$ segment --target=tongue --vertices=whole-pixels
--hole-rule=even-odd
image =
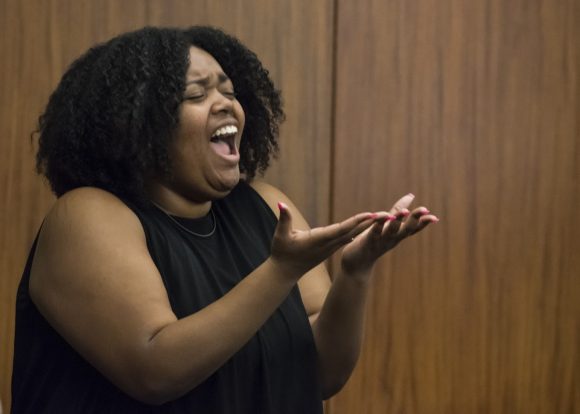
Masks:
[[[211,141],[211,144],[213,148],[218,154],[223,155],[230,155],[230,152],[231,153],[229,144],[224,141],[220,140],[216,140],[218,141]]]

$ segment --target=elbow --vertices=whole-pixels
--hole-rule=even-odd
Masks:
[[[148,378],[141,378],[132,382],[130,385],[120,386],[121,389],[132,398],[140,402],[148,405],[159,406],[164,404],[177,398],[179,395],[160,380],[155,378],[150,377]]]
[[[321,385],[322,399],[326,400],[332,397],[342,390],[342,389],[347,382],[350,376],[350,374],[347,375],[335,376],[333,378],[324,380]]]
[[[182,358],[177,358],[169,352],[159,352],[159,349],[148,348],[149,352],[137,353],[131,358],[126,359],[119,372],[123,372],[121,380],[116,385],[133,398],[140,402],[154,406],[159,406],[177,399],[194,389],[214,372],[201,360],[184,363]]]
[[[141,378],[133,382],[131,386],[125,388],[126,393],[138,401],[148,405],[159,406],[183,396],[183,395],[189,391],[180,387],[176,387],[172,382],[158,376],[150,376],[147,378]]]
[[[319,360],[318,371],[318,375],[322,398],[325,400],[332,397],[342,390],[348,381],[355,367],[357,358],[355,357],[342,356],[341,358],[333,358],[329,360]]]
[[[159,388],[152,386],[148,386],[146,387],[142,387],[135,392],[134,398],[141,402],[149,405],[158,406],[162,405],[176,398],[172,397],[171,393],[164,389]]]
[[[187,381],[180,377],[177,373],[159,366],[159,364],[142,364],[139,368],[135,369],[126,370],[121,378],[117,377],[117,381],[113,381],[117,387],[134,399],[145,404],[155,406],[159,406],[183,396],[194,387],[186,387]]]

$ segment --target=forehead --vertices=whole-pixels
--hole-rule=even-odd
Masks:
[[[214,57],[204,50],[194,46],[192,46],[189,51],[190,57],[190,63],[186,75],[187,79],[206,77],[215,74],[224,74],[224,71]]]

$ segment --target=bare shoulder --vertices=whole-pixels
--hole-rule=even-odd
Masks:
[[[69,277],[78,277],[78,271],[70,273],[70,267],[94,269],[102,266],[103,259],[115,252],[129,253],[133,250],[142,250],[146,246],[144,233],[140,221],[130,208],[118,198],[112,194],[100,189],[89,187],[84,187],[70,191],[58,199],[46,217],[40,233],[31,271],[31,294],[35,294],[45,283],[51,283]]]
[[[50,229],[53,226],[58,226],[67,223],[72,224],[91,225],[91,222],[98,222],[105,225],[109,222],[125,223],[128,225],[133,225],[138,224],[138,219],[128,206],[114,195],[104,190],[92,187],[81,187],[68,192],[58,199],[46,218],[46,227]],[[106,218],[104,224],[100,219]],[[81,227],[78,231],[83,231]]]
[[[51,246],[56,247],[72,242],[79,248],[85,247],[93,249],[93,244],[98,244],[105,239],[110,243],[141,239],[144,240],[144,233],[140,222],[137,216],[126,204],[113,194],[97,188],[89,187],[83,187],[71,191],[59,198],[45,219],[39,241],[39,246],[45,246],[49,240]]]

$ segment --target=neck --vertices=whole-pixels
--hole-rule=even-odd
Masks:
[[[164,186],[153,186],[148,192],[151,201],[168,214],[180,217],[191,218],[197,218],[202,217],[208,214],[211,208],[212,202],[208,200],[206,201],[196,201],[191,199]]]

